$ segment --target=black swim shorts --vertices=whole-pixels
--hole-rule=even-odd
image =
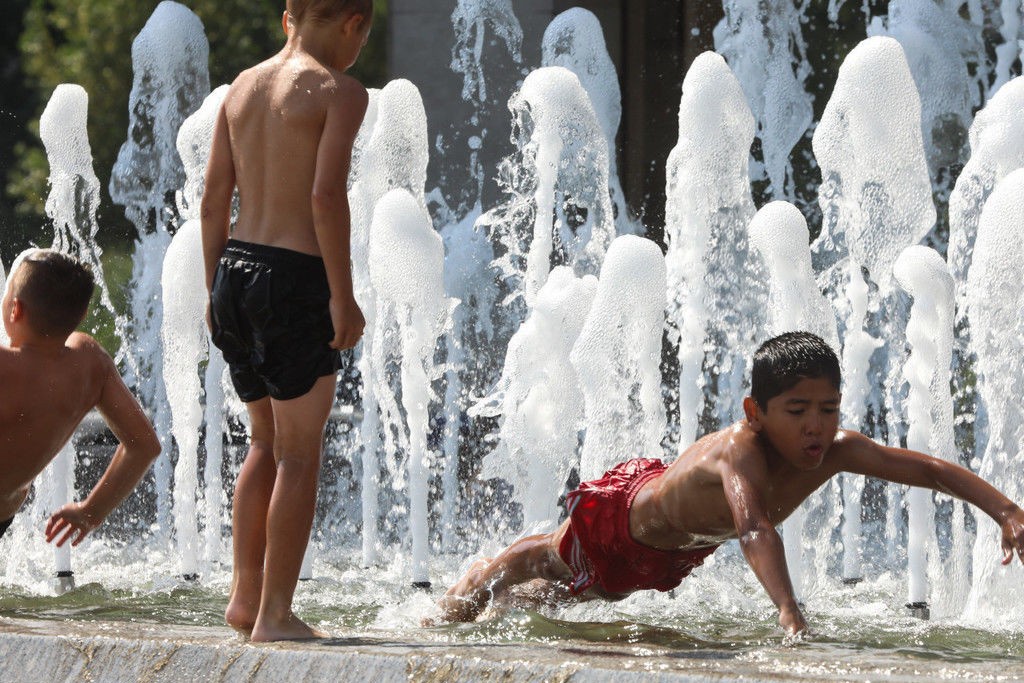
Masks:
[[[330,292],[324,263],[319,257],[277,247],[229,240],[217,268],[211,294],[212,341],[224,354],[236,392],[244,402],[259,400],[268,395],[277,400],[288,400],[305,395],[320,377],[336,373],[341,366],[341,353],[328,345],[335,335],[329,311]]]
[[[14,521],[14,517],[13,517],[5,521],[0,522],[0,538],[2,538]]]

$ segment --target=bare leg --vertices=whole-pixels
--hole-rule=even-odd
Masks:
[[[272,400],[275,431],[274,454],[276,462],[276,475],[267,515],[264,577],[259,612],[252,633],[252,641],[268,641],[323,637],[296,617],[291,610],[293,596],[313,521],[324,429],[334,397],[336,378],[331,375],[320,378],[306,395],[287,401]]]
[[[233,500],[232,526],[233,548],[233,577],[225,619],[230,626],[248,635],[252,630],[257,617],[263,581],[264,556],[266,543],[266,518],[276,472],[273,454],[274,430],[271,403],[269,397],[247,404],[251,425],[250,446],[237,479]]]
[[[480,561],[473,564],[469,570],[446,594],[438,603],[443,612],[443,618],[449,621],[473,621],[483,610],[491,598],[503,599],[511,587],[537,579],[555,581],[569,579],[572,572],[558,555],[557,548],[566,527],[564,523],[559,530],[551,533],[526,537],[515,542],[490,562]]]

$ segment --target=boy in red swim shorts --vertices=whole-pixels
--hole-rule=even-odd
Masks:
[[[820,486],[839,472],[850,472],[943,491],[976,505],[1000,525],[1004,565],[1012,561],[1015,552],[1024,563],[1024,510],[968,470],[918,452],[880,445],[860,433],[839,429],[840,367],[834,352],[820,338],[805,332],[790,332],[766,341],[754,355],[750,395],[744,399],[745,419],[695,442],[667,467],[657,460],[633,459],[612,468],[599,480],[585,482],[567,496],[568,519],[554,532],[519,539],[495,558],[477,561],[439,602],[443,618],[452,621],[473,621],[491,600],[512,598],[514,586],[536,581],[569,599],[620,599],[640,589],[671,590],[722,543],[737,538],[748,563],[778,609],[780,625],[790,634],[808,628],[794,595],[777,526]]]

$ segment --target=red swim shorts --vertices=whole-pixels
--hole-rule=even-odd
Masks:
[[[682,579],[714,552],[717,546],[688,551],[661,550],[640,544],[633,539],[629,530],[629,511],[636,494],[645,483],[663,473],[667,467],[659,460],[640,458],[621,463],[605,473],[601,479],[581,483],[578,488],[567,495],[566,505],[569,512],[570,524],[559,546],[559,554],[573,572],[569,590],[574,594],[580,594],[595,584],[607,593],[629,593],[637,590],[652,589],[668,591],[679,585]]]

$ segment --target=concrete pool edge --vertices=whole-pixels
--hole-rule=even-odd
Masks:
[[[1019,664],[1005,668],[1001,662],[973,663],[886,657],[858,661],[854,651],[826,653],[811,647],[769,647],[732,651],[713,649],[674,650],[655,646],[561,640],[555,642],[474,644],[383,633],[348,631],[325,641],[264,645],[250,645],[227,628],[102,621],[59,621],[0,617],[0,681],[7,683],[66,681],[163,683],[192,681],[232,683],[238,681],[303,683],[308,681],[439,682],[478,681],[577,683],[632,683],[636,682],[701,683],[741,680],[746,683],[886,680],[890,683],[925,681],[1024,681]]]
[[[114,622],[58,622],[0,618],[0,679],[6,683],[49,681],[135,681],[151,683],[190,681],[378,681],[386,683],[393,681],[587,681],[604,682],[663,681],[677,683],[721,681],[736,677],[737,673],[679,669],[674,661],[669,667],[661,656],[645,657],[643,648],[606,648],[584,644],[567,646],[475,645],[390,640],[350,634],[316,643],[251,645],[224,628],[171,626]],[[780,680],[770,675],[764,680]]]

